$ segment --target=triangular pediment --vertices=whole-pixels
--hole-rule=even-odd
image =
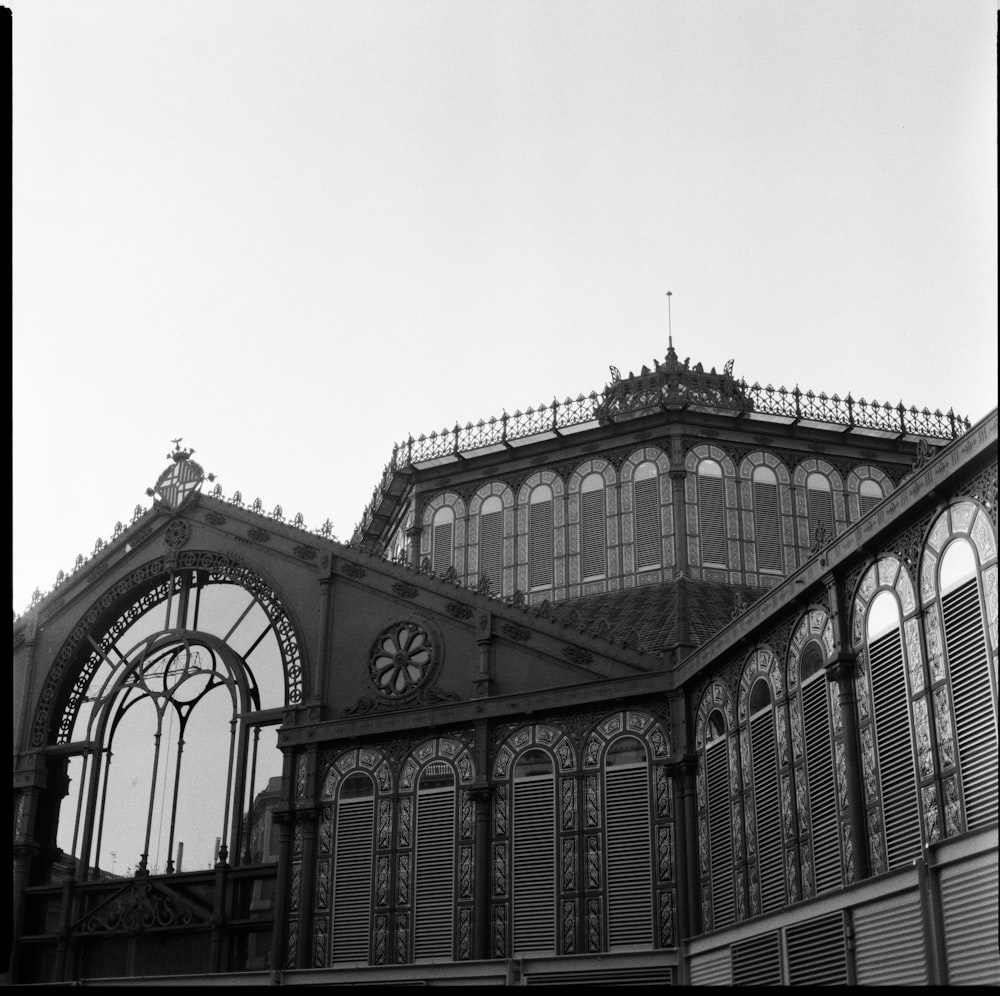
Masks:
[[[143,930],[199,926],[209,923],[212,913],[211,906],[165,885],[160,880],[141,875],[127,883],[124,887],[91,910],[74,925],[74,931],[82,933],[131,933]]]

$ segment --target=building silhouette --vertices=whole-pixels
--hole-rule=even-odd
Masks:
[[[593,393],[398,443],[350,542],[222,492],[177,441],[151,499],[14,622],[14,908],[10,978],[18,983],[170,976],[177,982],[611,982],[751,984],[997,982],[997,411],[973,425],[955,415],[756,385],[678,358],[671,345],[664,358]],[[125,878],[104,872],[113,852],[136,872]]]

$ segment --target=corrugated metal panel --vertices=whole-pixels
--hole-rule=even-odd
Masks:
[[[871,675],[877,740],[878,770],[882,801],[888,866],[893,869],[907,864],[921,854],[921,831],[915,768],[911,743],[910,710],[903,663],[900,630],[896,628],[872,642],[870,646]]]
[[[914,890],[871,905],[856,908],[853,912],[855,951],[856,981],[859,985],[876,984],[893,985],[924,984],[928,982],[926,947],[918,893]]]
[[[943,869],[940,878],[941,899],[949,984],[1000,984],[1000,954],[998,950],[998,878],[995,851],[992,857],[992,867],[955,867]]]
[[[758,569],[781,571],[783,567],[781,545],[777,487],[776,483],[761,481],[753,481],[753,497],[757,558]]]
[[[996,820],[998,814],[997,729],[993,698],[989,693],[991,683],[977,579],[973,577],[942,598],[945,637],[952,691],[962,788],[968,829],[986,825]]]
[[[782,985],[782,979],[779,937],[777,932],[771,932],[733,945],[731,949],[732,969],[732,985]]]
[[[652,942],[652,891],[647,768],[643,766],[612,767],[606,773],[608,926],[609,946]]]
[[[540,984],[546,985],[565,984],[576,986],[617,985],[652,985],[673,984],[673,968],[669,966],[595,969],[589,966],[577,972],[569,971],[546,971],[526,973],[524,977],[525,985]]]
[[[454,908],[454,789],[446,788],[418,792],[414,918],[414,958],[451,958]]]
[[[832,740],[828,706],[827,680],[825,674],[819,674],[802,687],[803,718],[806,748],[806,767],[808,779],[808,799],[814,876],[817,893],[840,887],[842,881]]]
[[[691,985],[705,986],[710,985],[732,985],[732,968],[729,948],[725,948],[704,955],[692,956],[689,965],[689,980]]]
[[[843,914],[840,911],[785,928],[785,938],[789,985],[846,985],[848,981],[847,953]]]
[[[372,880],[374,799],[341,800],[337,810],[336,850],[333,904],[333,946],[332,955],[334,962],[353,961],[368,961],[371,917],[371,886]]]
[[[783,908],[785,901],[782,837],[773,708],[768,708],[750,719],[750,728],[757,852],[762,913]]]
[[[554,779],[550,777],[516,780],[514,788],[513,873],[513,951],[555,951],[555,897]]]

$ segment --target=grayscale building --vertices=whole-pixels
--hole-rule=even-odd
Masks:
[[[946,984],[1000,982],[997,942],[997,410],[975,424],[953,415],[762,386],[679,360],[671,346],[663,359],[592,394],[398,443],[350,542],[215,487],[179,442],[151,499],[14,622],[14,919],[10,977],[16,984],[72,981],[279,984],[407,983]]]

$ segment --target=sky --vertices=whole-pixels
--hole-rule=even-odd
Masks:
[[[12,602],[16,614],[147,499],[177,436],[224,489],[319,527],[328,517],[341,540],[350,538],[397,440],[604,388],[612,365],[626,372],[665,357],[669,322],[678,355],[756,381],[984,417],[997,403],[997,6],[982,0],[653,0],[370,0],[347,2],[13,0],[13,524]]]

